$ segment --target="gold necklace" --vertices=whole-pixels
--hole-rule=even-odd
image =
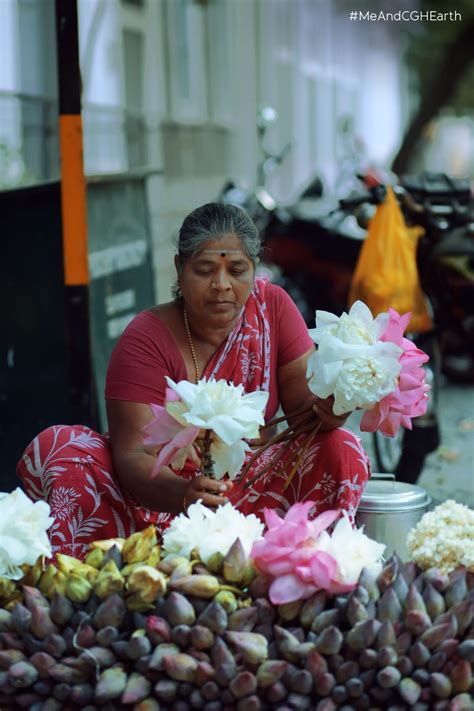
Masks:
[[[195,376],[195,383],[197,384],[199,380],[200,375],[197,357],[196,354],[192,338],[188,321],[187,315],[186,308],[183,308],[183,311],[185,328],[191,353],[194,366]]]

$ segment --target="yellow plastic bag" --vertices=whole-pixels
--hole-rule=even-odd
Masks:
[[[425,297],[421,289],[416,260],[417,242],[423,231],[422,227],[409,228],[405,225],[404,218],[393,191],[389,186],[386,199],[379,207],[369,226],[368,235],[362,247],[351,284],[349,299],[349,306],[357,300],[364,301],[375,316],[391,307],[401,314],[411,311],[412,315],[408,328],[409,332],[423,332],[432,328],[432,322],[426,307]]]

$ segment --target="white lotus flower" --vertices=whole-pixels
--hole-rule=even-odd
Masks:
[[[356,584],[363,568],[367,568],[374,576],[378,576],[383,566],[383,556],[386,546],[370,538],[363,533],[363,527],[356,529],[352,527],[346,511],[342,510],[343,515],[338,521],[331,535],[326,531],[322,531],[316,544],[316,550],[326,552],[334,558],[338,565],[336,580],[342,584]]]
[[[396,389],[401,367],[399,359],[403,349],[393,343],[378,340],[386,328],[388,321],[388,314],[381,314],[374,319],[366,305],[359,301],[353,305],[348,314],[344,312],[340,318],[327,312],[316,311],[317,328],[310,330],[310,335],[318,345],[318,350],[309,358],[307,370],[308,384],[312,392],[323,399],[333,395],[335,400],[333,410],[336,415],[347,413],[357,408],[370,409]]]
[[[229,502],[213,511],[205,506],[200,501],[188,507],[187,512],[175,517],[168,528],[163,534],[162,550],[165,555],[178,554],[189,558],[192,551],[197,548],[201,559],[205,564],[213,554],[218,553],[225,555],[238,537],[241,542],[245,553],[248,557],[254,541],[262,537],[263,523],[253,514],[246,516],[233,507]]]
[[[10,494],[0,493],[0,577],[16,580],[22,578],[24,574],[19,566],[25,564],[34,565],[40,556],[51,556],[51,546],[46,532],[55,520],[50,515],[50,507],[45,501],[32,502],[21,489],[17,488]]]
[[[197,385],[185,380],[176,383],[166,376],[168,386],[179,396],[180,400],[171,400],[166,403],[166,411],[183,427],[193,426],[212,431],[213,435],[210,451],[214,464],[214,471],[216,478],[220,478],[227,472],[231,476],[237,473],[244,463],[245,453],[250,448],[244,440],[258,437],[260,426],[264,424],[264,412],[269,396],[268,392],[260,391],[244,394],[243,384],[236,386],[224,380],[200,380]]]

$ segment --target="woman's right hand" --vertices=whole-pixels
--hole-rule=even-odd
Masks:
[[[203,504],[210,508],[216,508],[221,505],[223,505],[228,501],[226,494],[233,486],[232,482],[212,479],[203,475],[196,477],[188,483],[185,489],[183,500],[183,508],[185,512],[189,506],[199,500],[202,500]]]

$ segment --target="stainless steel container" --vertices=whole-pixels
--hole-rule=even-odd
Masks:
[[[356,516],[357,527],[364,525],[364,532],[371,538],[387,546],[384,557],[388,558],[395,550],[402,560],[407,560],[408,556],[406,545],[406,539],[409,532],[418,522],[424,513],[428,510],[431,500],[426,490],[419,486],[396,481],[393,474],[373,474],[363,492]]]

